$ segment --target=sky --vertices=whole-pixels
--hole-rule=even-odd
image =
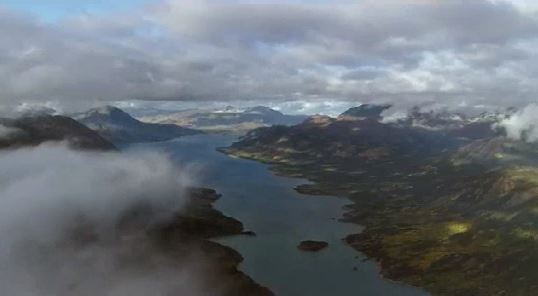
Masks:
[[[49,21],[57,21],[70,16],[82,14],[104,14],[116,12],[133,8],[133,9],[151,3],[153,0],[67,0],[3,0],[1,4],[10,9],[32,14],[39,18]]]
[[[473,0],[283,1],[231,1],[157,0],[73,1],[5,0],[0,3],[0,46],[0,75],[7,78],[0,80],[0,107],[34,103],[73,109],[114,102],[132,102],[144,105],[148,102],[185,102],[203,105],[209,102],[239,102],[246,105],[266,104],[276,106],[292,113],[302,110],[321,111],[311,106],[345,106],[363,103],[390,103],[407,108],[414,105],[444,106],[464,108],[523,106],[535,101],[538,90],[538,23],[537,4],[529,0]]]

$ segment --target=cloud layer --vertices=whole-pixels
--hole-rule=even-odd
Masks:
[[[16,128],[10,127],[0,124],[0,140],[10,139],[12,137],[17,134],[22,132],[22,131]]]
[[[95,101],[111,101],[141,99],[191,100],[197,101],[218,100],[224,101],[239,100],[276,101],[293,100],[319,102],[327,101],[386,102],[407,105],[428,102],[449,105],[523,105],[533,100],[537,90],[538,60],[534,50],[537,44],[538,20],[533,9],[503,1],[362,1],[358,4],[347,2],[332,2],[328,4],[276,3],[270,4],[241,4],[236,2],[178,1],[170,0],[123,14],[77,16],[51,24],[5,10],[0,10],[0,32],[4,37],[0,42],[0,73],[7,78],[0,81],[0,100],[17,104],[21,101],[57,101],[65,105],[89,104]]]
[[[0,153],[0,267],[0,285],[3,294],[32,296],[51,295],[105,295],[116,296],[139,295],[169,295],[173,291],[185,295],[202,295],[197,284],[196,265],[191,262],[178,262],[162,256],[145,240],[136,236],[118,240],[115,231],[121,217],[135,205],[144,202],[162,211],[163,215],[154,219],[165,219],[167,213],[180,208],[185,200],[185,188],[190,182],[186,175],[175,168],[167,158],[155,153],[130,152],[125,154],[77,152],[56,144],[47,144],[34,148],[22,149]],[[136,262],[129,262],[128,258],[137,258]],[[72,235],[79,237],[73,241]]]
[[[534,104],[531,104],[518,111],[506,118],[499,122],[498,126],[504,128],[508,137],[512,139],[518,140],[522,140],[532,142],[538,141],[538,119],[536,116],[538,113],[538,105]]]

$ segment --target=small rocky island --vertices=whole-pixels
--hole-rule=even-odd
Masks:
[[[297,247],[298,249],[302,251],[313,252],[317,252],[322,250],[328,247],[328,243],[323,241],[304,240]]]

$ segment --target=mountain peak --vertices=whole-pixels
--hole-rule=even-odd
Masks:
[[[107,105],[99,107],[91,109],[86,113],[91,113],[109,116],[122,115],[132,117],[124,111],[117,107],[111,106],[112,105]]]
[[[252,113],[269,114],[275,114],[282,115],[282,113],[269,107],[263,106],[256,106],[247,109],[246,112]]]
[[[137,124],[137,120],[127,113],[119,108],[108,105],[105,106],[99,107],[91,109],[86,112],[75,115],[74,119],[85,121],[86,124],[98,124],[96,123],[103,124],[104,122],[116,124],[126,124],[130,125]]]
[[[369,118],[378,120],[381,119],[381,113],[386,110],[392,107],[392,105],[385,104],[381,105],[371,104],[362,104],[362,105],[355,107],[350,108],[338,117],[345,118],[350,118],[365,119]]]
[[[169,124],[154,124],[141,122],[119,108],[112,106],[102,106],[104,107],[95,108],[83,113],[75,115],[75,119],[101,134],[105,138],[116,143],[130,143],[137,142],[160,141],[169,140],[177,137],[199,133],[198,131],[181,127],[177,125]]]
[[[67,141],[71,147],[79,149],[96,150],[117,150],[114,145],[84,125],[69,117],[54,115],[43,114],[31,115],[25,115],[20,117],[7,119],[2,117],[0,120],[0,125],[10,133],[7,137],[0,138],[0,148],[5,148],[27,146],[34,146],[49,141]]]

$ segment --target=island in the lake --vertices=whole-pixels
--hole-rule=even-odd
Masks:
[[[327,242],[321,241],[305,240],[300,243],[297,247],[298,249],[302,251],[313,252],[317,252],[327,248],[329,245]]]

